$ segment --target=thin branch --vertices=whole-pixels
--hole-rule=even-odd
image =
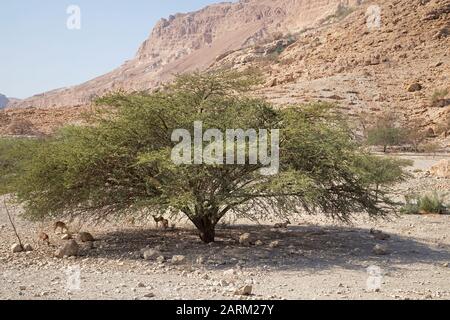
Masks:
[[[5,198],[3,200],[4,206],[10,222],[12,226],[14,232],[19,242],[19,245],[22,247],[20,248],[24,248],[21,240],[19,236],[13,221],[8,208]]]

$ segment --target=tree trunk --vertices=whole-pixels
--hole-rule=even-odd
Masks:
[[[216,216],[212,216],[206,215],[193,219],[194,226],[195,225],[199,231],[200,238],[203,242],[207,243],[211,243],[215,241],[215,231],[216,223],[212,220],[216,218],[214,217]]]

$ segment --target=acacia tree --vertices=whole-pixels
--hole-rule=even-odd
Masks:
[[[370,161],[371,156],[362,152],[352,138],[351,132],[328,104],[292,106],[279,110],[266,101],[247,96],[246,92],[257,82],[253,73],[240,73],[232,71],[219,71],[179,76],[171,85],[155,93],[112,94],[97,101],[100,106],[108,106],[91,119],[90,125],[66,127],[54,136],[41,141],[34,149],[30,159],[24,160],[14,182],[14,188],[19,201],[23,203],[27,216],[36,219],[52,216],[89,214],[101,217],[117,214],[132,214],[138,210],[149,213],[175,214],[184,213],[199,231],[201,241],[214,242],[216,225],[227,214],[236,214],[256,220],[268,214],[284,217],[299,213],[322,213],[331,217],[347,221],[353,213],[367,213],[373,216],[385,216],[392,204],[383,191],[375,188],[371,173],[374,167],[361,165]],[[260,174],[261,164],[229,165],[176,165],[170,158],[175,144],[171,138],[173,131],[182,128],[193,133],[194,121],[202,121],[204,129],[280,129],[280,170],[278,175],[266,176]],[[400,169],[396,174],[395,182],[404,176]],[[384,183],[376,180],[378,186]]]
[[[385,113],[376,118],[375,122],[372,126],[367,129],[367,141],[369,145],[376,146],[383,146],[384,153],[386,153],[389,146],[397,146],[404,142],[406,133],[405,130],[397,125],[397,116],[393,113]]]

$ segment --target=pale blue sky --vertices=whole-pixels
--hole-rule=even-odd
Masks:
[[[208,4],[219,2],[215,0],[90,0],[0,0],[0,92],[10,97],[24,98],[42,92],[62,87],[78,84],[112,70],[134,56],[141,43],[148,37],[153,26],[161,18],[179,12],[187,12],[197,10]],[[66,12],[68,5],[78,5],[81,9],[81,30],[68,30],[66,26],[68,16]]]

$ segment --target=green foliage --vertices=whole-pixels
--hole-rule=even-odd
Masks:
[[[92,118],[89,127],[66,127],[55,135],[27,150],[32,156],[20,162],[21,171],[15,173],[14,191],[25,209],[26,216],[32,219],[41,219],[47,216],[76,215],[88,214],[98,217],[137,212],[171,214],[184,213],[199,230],[201,239],[206,242],[214,241],[215,227],[224,215],[231,213],[256,220],[269,214],[282,217],[303,213],[322,213],[348,222],[352,214],[365,212],[375,217],[386,215],[393,204],[381,187],[401,180],[404,175],[399,163],[364,154],[352,139],[351,131],[330,105],[320,103],[276,109],[266,101],[250,97],[245,94],[260,78],[252,72],[243,73],[220,71],[206,73],[197,73],[179,76],[174,83],[155,93],[113,94],[97,100],[100,106],[109,106]],[[169,157],[175,144],[170,140],[174,129],[185,129],[193,134],[194,121],[203,121],[203,130],[216,128],[222,131],[229,129],[280,129],[280,174],[273,176],[262,176],[259,171],[263,165],[175,165]],[[376,166],[370,165],[371,161],[376,161]],[[380,167],[385,168],[380,175]]]
[[[337,21],[335,20],[339,21],[343,19],[355,11],[355,9],[342,4],[340,5],[339,5],[335,13],[326,17],[323,21],[322,23],[327,23]]]
[[[437,103],[440,100],[444,99],[449,93],[448,89],[441,89],[434,91],[434,92],[431,98],[431,100],[433,105]]]
[[[357,167],[362,171],[358,173],[365,178],[368,184],[372,184],[376,193],[382,188],[386,188],[394,184],[404,181],[409,176],[402,168],[413,165],[413,161],[404,159],[400,159],[380,157],[364,156],[356,159],[357,163]]]
[[[389,146],[396,146],[401,144],[405,141],[407,134],[406,130],[396,125],[395,118],[395,114],[384,114],[377,118],[374,125],[367,130],[367,144],[374,146],[383,146],[384,152],[386,152]]]
[[[0,195],[7,194],[14,190],[13,184],[21,172],[23,163],[33,157],[33,149],[39,144],[39,140],[35,139],[4,138],[0,138]]]
[[[401,213],[406,214],[445,214],[448,210],[448,206],[446,206],[442,197],[435,192],[430,195],[430,194],[422,196],[410,196],[406,197],[406,203],[401,210]]]

